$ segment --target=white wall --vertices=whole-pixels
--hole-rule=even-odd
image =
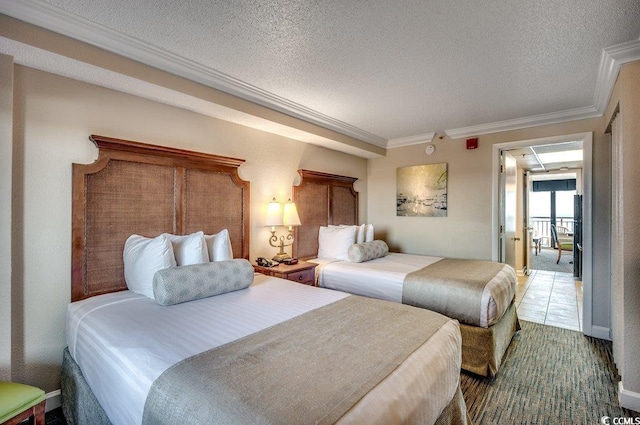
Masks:
[[[12,229],[15,236],[13,260],[22,265],[14,279],[19,289],[12,299],[17,307],[12,317],[14,333],[12,375],[17,380],[38,385],[48,391],[59,388],[59,375],[62,352],[65,345],[64,320],[66,306],[70,299],[71,225],[71,193],[72,163],[91,163],[97,156],[97,150],[88,139],[90,133],[246,159],[246,163],[239,168],[240,177],[251,182],[251,232],[250,257],[272,256],[277,250],[268,246],[269,231],[263,225],[267,202],[274,196],[284,202],[292,195],[292,186],[297,179],[297,169],[302,168],[358,177],[357,189],[360,193],[362,221],[366,220],[367,187],[366,182],[366,160],[150,101],[24,67],[15,66],[14,92],[16,101],[13,112],[16,131],[13,141],[14,161],[8,163],[14,170],[15,186],[20,189],[15,195],[13,213],[20,216],[22,224]]]

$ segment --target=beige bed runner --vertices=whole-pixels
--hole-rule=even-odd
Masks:
[[[207,423],[314,424],[327,424],[336,422],[356,403],[438,330],[448,319],[436,313],[399,304],[356,296],[350,296],[241,339],[182,361],[165,371],[153,384],[145,405],[143,424]]]
[[[403,304],[413,305],[435,311],[469,325],[480,326],[480,311],[483,291],[488,282],[503,269],[504,264],[488,261],[445,258],[414,272],[407,274],[404,280],[402,299]]]

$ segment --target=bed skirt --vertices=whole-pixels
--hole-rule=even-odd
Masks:
[[[459,384],[458,387],[451,401],[445,408],[435,423],[435,425],[474,425],[468,413],[460,386]]]
[[[520,326],[517,315],[515,303],[512,303],[498,322],[488,328],[460,324],[460,328],[462,336],[462,363],[461,367],[463,370],[487,377],[493,377],[499,369],[504,355],[509,345],[514,334],[520,330]]]
[[[62,408],[67,425],[112,425],[106,414],[95,397],[77,364],[71,356],[67,348],[64,349],[61,380]],[[453,398],[436,421],[436,425],[471,425],[472,423],[468,416],[466,407],[459,384]]]
[[[78,365],[70,355],[68,348],[64,348],[63,361],[61,375],[61,384],[62,408],[64,416],[68,425],[80,425],[84,424],[101,425],[111,425],[111,423],[86,381]]]

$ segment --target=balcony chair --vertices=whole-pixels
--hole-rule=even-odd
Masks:
[[[561,258],[562,252],[563,250],[568,251],[573,251],[573,247],[574,243],[573,239],[573,235],[569,233],[568,229],[560,226],[558,227],[552,224],[551,227],[551,232],[553,247],[558,250],[558,257],[556,263],[558,264]]]

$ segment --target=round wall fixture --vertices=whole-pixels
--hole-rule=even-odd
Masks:
[[[428,155],[432,155],[435,151],[435,145],[431,144],[427,144],[425,148],[425,153]]]

